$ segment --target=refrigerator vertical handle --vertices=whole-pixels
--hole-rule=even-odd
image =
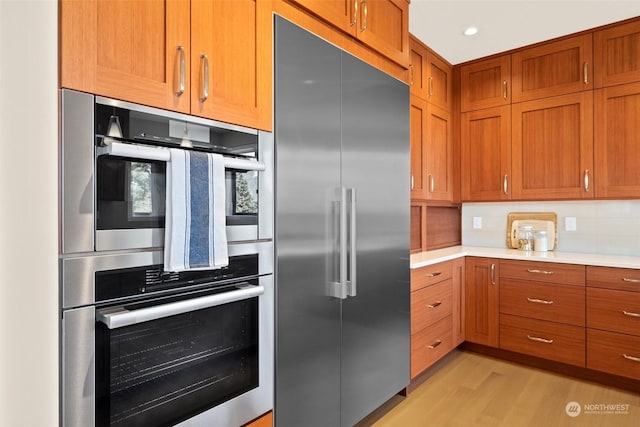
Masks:
[[[325,294],[330,297],[344,299],[347,297],[346,288],[346,276],[347,272],[346,267],[347,263],[346,258],[346,232],[347,216],[346,189],[341,187],[338,191],[337,199],[332,202],[333,207],[332,212],[332,223],[334,226],[334,237],[331,254],[333,258],[331,271],[329,280],[326,283],[326,287]]]
[[[350,199],[349,218],[350,216],[349,227],[349,276],[346,283],[347,287],[347,296],[355,297],[357,288],[356,285],[356,273],[357,269],[356,262],[356,222],[357,218],[356,199],[356,188],[349,188]]]

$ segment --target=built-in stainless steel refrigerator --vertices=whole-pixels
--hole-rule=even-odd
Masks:
[[[275,70],[276,216],[276,311],[275,422],[277,427],[352,426],[409,384],[410,319],[409,314],[409,90],[408,86],[280,17],[276,17]]]

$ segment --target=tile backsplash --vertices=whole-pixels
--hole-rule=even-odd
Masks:
[[[567,252],[640,256],[640,200],[625,200],[619,201],[517,202],[479,203],[463,203],[462,208],[462,245],[506,248],[507,215],[511,212],[556,212],[558,221],[558,251]],[[566,217],[576,218],[576,231],[566,231],[565,222]],[[481,217],[482,229],[473,229],[473,217]]]

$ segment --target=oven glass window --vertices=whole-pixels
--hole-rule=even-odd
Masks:
[[[238,222],[242,222],[242,216],[246,216],[245,221],[249,223],[256,217],[258,210],[258,171],[240,171],[230,170],[226,172],[226,214],[227,218],[231,218],[236,217]]]
[[[242,394],[258,386],[258,296],[249,299],[116,329],[110,330],[100,322],[96,322],[96,426],[170,426]]]

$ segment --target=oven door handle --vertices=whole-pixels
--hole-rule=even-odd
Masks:
[[[115,329],[176,315],[238,301],[261,295],[264,293],[264,287],[253,285],[241,285],[237,290],[180,301],[134,310],[128,310],[123,306],[117,306],[100,309],[96,311],[97,320],[104,324],[110,329]]]

